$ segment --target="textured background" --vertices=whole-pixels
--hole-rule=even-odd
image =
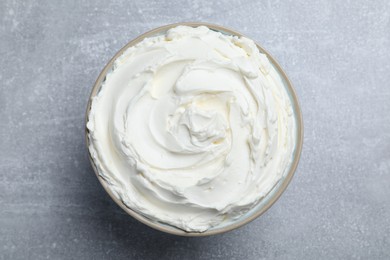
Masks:
[[[379,259],[390,258],[390,2],[386,0],[378,1],[233,1],[120,1],[105,3],[93,0],[77,1],[14,1],[0,0],[0,254],[6,259],[71,258],[75,259],[120,258],[147,259],[152,258],[199,259],[332,259],[363,258]],[[304,147],[299,167],[291,184],[279,201],[263,216],[244,227],[226,234],[204,238],[183,238],[157,232],[132,219],[110,200],[96,179],[88,160],[84,140],[84,112],[91,88],[100,71],[116,51],[137,35],[158,26],[179,21],[204,21],[223,25],[238,30],[257,41],[272,53],[289,75],[296,88],[302,107],[305,126]]]

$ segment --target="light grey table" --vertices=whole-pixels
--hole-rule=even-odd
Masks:
[[[99,259],[103,258],[152,259],[163,258],[178,259],[386,259],[390,259],[390,1],[376,1],[202,1],[118,1],[107,3],[93,0],[77,1],[15,1],[1,0],[0,6],[0,258],[9,259]],[[132,219],[110,200],[98,182],[89,163],[84,142],[84,113],[90,90],[101,69],[116,51],[136,36],[155,27],[180,21],[205,21],[233,28],[256,40],[272,53],[285,69],[295,86],[302,106],[305,126],[304,147],[299,167],[291,184],[282,197],[265,215],[244,227],[226,234],[204,238],[188,238],[176,237],[155,231]]]

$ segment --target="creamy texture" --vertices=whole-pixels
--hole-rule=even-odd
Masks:
[[[244,215],[268,194],[288,171],[293,158],[296,139],[296,124],[290,99],[280,76],[264,54],[260,53],[253,41],[246,38],[229,36],[211,30],[203,26],[195,28],[180,26],[169,30],[165,35],[148,38],[128,49],[115,62],[112,71],[108,73],[97,95],[93,98],[87,125],[90,142],[90,152],[99,174],[105,180],[115,196],[128,207],[151,220],[167,224],[189,232],[203,232],[214,226],[231,222]]]

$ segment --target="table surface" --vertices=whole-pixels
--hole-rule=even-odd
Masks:
[[[125,258],[130,259],[338,259],[362,258],[382,259],[390,256],[390,1],[374,1],[238,1],[116,1],[110,3],[90,0],[78,1],[19,1],[1,0],[0,8],[0,258],[10,259],[71,258],[76,259]],[[203,21],[222,25],[238,30],[263,45],[280,62],[295,86],[302,108],[305,127],[304,146],[300,163],[292,182],[278,202],[260,218],[237,230],[213,237],[195,238],[176,237],[153,230],[128,216],[108,197],[96,178],[88,160],[84,139],[84,113],[91,88],[102,68],[115,53],[132,38],[155,27],[180,21]]]

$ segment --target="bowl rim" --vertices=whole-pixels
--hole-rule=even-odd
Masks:
[[[107,74],[112,67],[116,59],[122,55],[127,49],[142,41],[145,38],[151,37],[175,27],[182,25],[192,27],[205,26],[213,30],[240,37],[248,37],[236,31],[226,27],[214,24],[203,22],[179,22],[158,27],[142,34],[130,41],[117,52],[109,61],[100,73],[94,84],[89,96],[85,117],[85,138],[89,159],[96,176],[104,189],[114,202],[124,210],[128,214],[142,223],[152,228],[169,234],[190,237],[198,237],[215,235],[225,233],[243,226],[251,222],[263,214],[278,200],[289,184],[297,168],[301,155],[303,143],[303,120],[300,105],[294,88],[290,80],[285,72],[278,63],[268,51],[255,41],[254,41],[260,52],[264,53],[278,71],[285,82],[285,84],[288,89],[290,98],[293,102],[293,106],[296,119],[296,143],[294,160],[291,165],[288,173],[283,179],[279,187],[263,207],[259,209],[250,216],[240,221],[234,222],[226,226],[220,228],[208,230],[204,232],[189,232],[153,221],[129,208],[117,198],[116,198],[106,182],[99,174],[89,148],[90,144],[89,135],[89,131],[87,127],[88,119],[93,97],[97,94]]]

